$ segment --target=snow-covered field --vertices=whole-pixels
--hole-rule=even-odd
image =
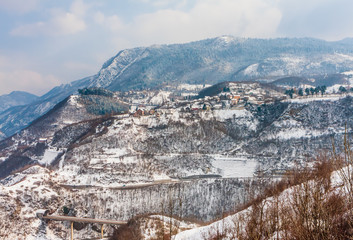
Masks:
[[[223,178],[249,178],[253,177],[254,174],[258,163],[255,159],[247,158],[238,158],[222,156],[215,156],[215,158],[212,163],[215,168],[217,168],[221,170],[221,174]]]
[[[338,101],[338,100],[343,98],[347,96],[345,95],[327,95],[323,96],[318,96],[310,97],[312,96],[300,98],[290,99],[283,100],[283,102],[298,103],[307,103],[317,101]]]

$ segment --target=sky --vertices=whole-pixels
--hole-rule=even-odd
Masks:
[[[56,86],[96,74],[103,63],[123,49],[158,44],[182,43],[226,35],[255,38],[298,37],[312,37],[332,41],[353,37],[353,0],[347,0],[70,0],[0,0],[0,95],[15,91],[26,91],[40,96]]]

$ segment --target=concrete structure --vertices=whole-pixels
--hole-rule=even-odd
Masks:
[[[73,240],[73,224],[74,222],[93,223],[101,224],[101,237],[103,240],[103,226],[104,224],[113,225],[122,225],[127,224],[127,221],[119,221],[102,219],[84,218],[69,216],[62,216],[48,215],[49,211],[50,210],[41,209],[37,210],[36,215],[37,217],[43,220],[65,221],[67,221],[71,222],[71,240]]]

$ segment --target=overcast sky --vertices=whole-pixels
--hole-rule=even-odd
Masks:
[[[72,0],[0,0],[0,95],[16,90],[27,91],[40,96],[55,86],[95,74],[104,62],[122,49],[156,44],[179,43],[226,35],[241,37],[271,38],[278,37],[313,37],[333,41],[353,36],[353,0],[347,0]]]

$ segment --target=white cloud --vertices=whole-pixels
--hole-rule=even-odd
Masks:
[[[86,24],[83,18],[87,10],[87,8],[81,0],[75,0],[71,6],[71,10],[68,12],[61,10],[51,10],[51,18],[47,21],[41,21],[22,25],[14,29],[10,33],[14,36],[30,36],[47,35],[54,36],[75,34],[86,29]]]
[[[141,2],[151,4],[156,7],[167,7],[174,6],[178,8],[185,6],[188,0],[138,0]]]
[[[52,88],[60,84],[62,80],[52,74],[46,74],[34,69],[37,68],[33,64],[33,59],[21,54],[15,54],[10,56],[4,55],[0,55],[0,95],[9,93],[16,90],[25,91],[33,93],[39,95],[43,94]]]
[[[49,24],[47,31],[47,32],[52,34],[53,35],[65,35],[72,34],[85,30],[86,26],[84,20],[79,17],[79,16],[69,12],[66,12],[66,13],[55,16]],[[48,28],[50,27],[51,29]]]
[[[126,26],[123,22],[118,15],[106,16],[101,12],[96,12],[94,15],[94,21],[97,23],[102,25],[107,28],[111,31],[114,32],[118,31],[123,30],[127,27]]]
[[[39,51],[43,49],[32,41],[28,48],[35,46],[39,50],[36,56],[30,56],[33,49],[29,52],[24,64],[19,64],[17,58],[7,61],[14,63],[9,68],[1,67],[6,65],[7,60],[0,57],[0,70],[2,79],[24,79],[26,71],[35,84],[36,80],[41,86],[43,79],[49,79],[51,73],[67,82],[92,73],[89,66],[98,65],[105,61],[117,51],[126,48],[156,44],[175,43],[187,42],[224,35],[231,35],[245,37],[275,37],[279,36],[300,37],[316,37],[335,40],[346,37],[353,33],[353,15],[349,13],[353,6],[353,1],[349,0],[194,0],[132,0],[123,4],[118,1],[82,0],[58,1],[55,5],[59,8],[46,10],[44,4],[40,5],[46,12],[47,19],[35,22],[28,21],[27,15],[22,19],[27,23],[12,30],[11,34],[15,36],[44,36],[39,42],[44,45],[44,49],[50,49],[49,53]],[[39,0],[0,0],[0,8],[20,12],[34,10],[38,5]],[[44,38],[48,36],[74,35],[64,38]],[[140,4],[140,8],[131,9],[132,3]],[[27,39],[22,39],[23,47],[28,43]],[[48,58],[52,59],[49,64],[43,59]],[[25,47],[12,51],[24,51]],[[31,84],[28,89],[34,89],[35,85]],[[22,86],[19,82],[12,86]],[[1,80],[2,86],[7,83]],[[11,24],[20,20],[16,19]],[[18,68],[13,67],[18,64]]]
[[[4,9],[8,11],[19,13],[26,13],[36,9],[37,6],[39,1],[37,0],[0,0],[0,9]]]
[[[175,8],[162,9],[152,13],[144,14],[135,17],[131,22],[124,24],[120,21],[111,21],[118,23],[118,27],[110,29],[117,39],[127,38],[138,45],[142,45],[160,43],[168,43],[185,42],[223,35],[231,35],[249,37],[271,37],[275,35],[282,16],[281,12],[277,6],[278,0],[199,0],[188,10]],[[96,22],[104,23],[108,22],[102,20],[107,18],[102,12],[95,15]],[[160,1],[151,1],[155,4],[157,3],[166,4],[167,1],[162,0]]]
[[[18,91],[28,91],[35,94],[39,95],[43,94],[49,90],[53,87],[60,84],[60,80],[55,77],[56,76],[50,75],[42,75],[37,72],[29,70],[17,70],[8,72],[0,71],[0,84],[1,86],[0,95],[9,93],[15,90]]]
[[[71,12],[75,15],[80,17],[84,17],[86,13],[89,8],[89,5],[87,5],[82,1],[84,0],[77,0],[73,2],[70,8],[70,12]]]

